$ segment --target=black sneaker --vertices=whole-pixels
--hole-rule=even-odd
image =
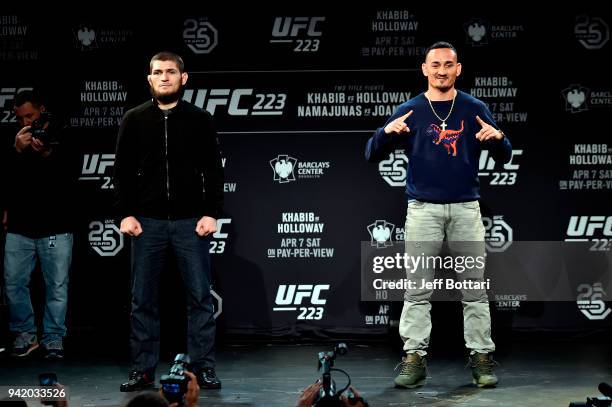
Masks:
[[[47,343],[43,343],[42,346],[44,350],[44,355],[45,359],[52,360],[59,360],[64,358],[64,354],[63,343],[61,339],[57,339],[51,341]]]
[[[154,377],[146,373],[135,370],[131,370],[128,381],[120,385],[120,392],[128,392],[139,391],[153,387],[154,383]]]
[[[221,383],[215,372],[215,368],[209,367],[207,368],[202,368],[196,375],[198,383],[200,388],[215,389],[221,389]]]
[[[472,370],[473,383],[479,387],[495,387],[498,383],[498,379],[494,372],[494,367],[496,363],[492,358],[490,354],[476,353],[470,356],[469,364]]]
[[[39,346],[36,335],[26,332],[22,332],[17,335],[14,342],[13,346],[12,355],[18,357],[23,357],[27,356],[38,348]]]

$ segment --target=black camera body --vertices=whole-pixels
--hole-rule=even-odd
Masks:
[[[40,386],[54,386],[58,384],[57,374],[53,373],[40,373],[39,376],[39,382]]]
[[[177,403],[179,407],[184,406],[184,397],[187,391],[190,379],[184,372],[190,370],[190,359],[188,355],[184,354],[177,354],[170,369],[169,374],[161,376],[160,383],[163,394],[170,404]]]
[[[323,352],[318,352],[318,368],[321,374],[321,378],[319,379],[322,383],[321,388],[314,402],[313,406],[320,407],[325,407],[332,406],[336,407],[342,405],[341,399],[342,393],[350,387],[350,376],[342,370],[333,368],[337,354],[343,355],[347,353],[347,345],[344,343],[340,343],[335,346],[333,351]],[[331,378],[331,371],[340,371],[346,375],[348,379],[348,383],[345,387],[338,391],[337,390],[335,381]]]
[[[39,385],[46,387],[53,387],[58,385],[58,381],[56,373],[51,372],[39,373]],[[58,401],[45,400],[41,400],[41,404],[49,406],[56,406]]]
[[[598,390],[602,393],[604,397],[587,397],[586,401],[585,403],[579,402],[573,402],[569,404],[569,407],[608,407],[612,406],[612,386],[603,382],[598,385]]]
[[[612,406],[612,399],[609,397],[587,397],[586,401],[585,403],[579,402],[571,402],[568,407],[607,407]]]
[[[48,123],[51,124],[52,114],[49,112],[41,112],[40,117],[32,122],[30,132],[32,133],[32,137],[38,139],[41,143],[45,145],[49,145],[51,141],[51,138],[48,127],[46,129],[45,127]]]

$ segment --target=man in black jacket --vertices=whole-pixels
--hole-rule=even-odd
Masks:
[[[45,306],[41,344],[47,359],[60,359],[64,357],[63,339],[66,334],[66,316],[68,296],[69,272],[72,260],[73,234],[73,198],[72,191],[76,178],[74,155],[69,153],[70,149],[67,129],[60,126],[56,118],[52,119],[39,92],[24,90],[15,97],[14,113],[20,129],[15,136],[13,144],[3,159],[6,182],[6,194],[3,198],[3,224],[7,231],[4,258],[4,276],[10,316],[10,330],[16,335],[11,354],[18,357],[28,356],[39,347],[35,315],[31,303],[29,285],[31,275],[39,261],[45,284]]]
[[[214,343],[215,325],[210,287],[211,280],[209,246],[211,235],[217,230],[216,221],[221,212],[223,197],[223,173],[219,143],[210,113],[180,99],[188,77],[181,56],[168,52],[160,52],[151,59],[148,78],[153,98],[127,112],[123,118],[117,142],[114,183],[116,190],[121,221],[121,232],[132,237],[132,298],[131,331],[132,369],[128,382],[121,385],[120,391],[135,391],[152,386],[159,355],[159,278],[165,262],[167,249],[173,249],[187,292],[188,326],[188,352],[201,388],[220,388],[221,384],[215,373]]]

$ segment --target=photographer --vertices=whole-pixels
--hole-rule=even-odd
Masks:
[[[198,402],[200,395],[200,389],[197,378],[192,372],[186,371],[185,373],[190,379],[187,387],[187,391],[184,397],[184,407],[198,407]],[[177,406],[177,403],[172,403],[169,407]]]
[[[47,359],[63,359],[63,338],[66,333],[65,318],[67,306],[68,284],[68,272],[71,264],[73,239],[69,208],[71,183],[77,178],[70,174],[70,161],[61,142],[62,132],[49,117],[40,95],[33,91],[22,91],[15,97],[14,112],[20,127],[15,137],[14,147],[10,150],[7,159],[5,176],[7,185],[5,197],[3,219],[7,233],[5,242],[4,275],[9,309],[10,329],[15,335],[12,354],[18,357],[26,356],[39,347],[36,325],[30,297],[29,285],[31,274],[39,260],[45,284],[45,305],[41,343]]]
[[[161,407],[178,407],[178,403],[169,403],[161,389],[159,392],[145,391],[138,394],[127,403],[126,407],[154,407],[152,406]],[[186,407],[197,407],[200,394],[200,388],[198,384],[196,376],[192,373],[187,371],[185,373],[190,379],[184,398],[183,405]]]
[[[368,403],[361,397],[355,388],[351,386],[351,380],[350,376],[346,371],[334,367],[335,362],[337,355],[345,355],[348,350],[346,343],[338,343],[332,351],[323,351],[318,353],[318,369],[321,376],[315,383],[310,385],[302,391],[296,402],[296,407],[308,407],[312,406],[319,407],[341,406],[368,407]],[[332,377],[332,372],[339,372],[346,376],[347,384],[339,390],[336,386],[336,382]]]

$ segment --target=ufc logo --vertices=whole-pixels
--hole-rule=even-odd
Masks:
[[[490,171],[495,168],[495,160],[490,156],[490,152],[487,150],[482,150],[479,161],[479,170],[481,171],[485,170]],[[513,163],[514,158],[523,154],[523,149],[517,150],[512,150],[512,155],[511,160],[507,163],[502,166],[506,170],[519,170],[519,164]]]
[[[249,114],[249,109],[239,107],[241,97],[252,95],[254,89],[209,89],[198,89],[195,95],[195,101],[194,98],[194,89],[187,89],[184,94],[183,99],[196,105],[197,106],[206,110],[212,115],[214,116],[217,106],[228,106],[228,114],[236,116],[245,116]]]
[[[600,229],[602,230],[603,236],[612,237],[612,216],[572,216],[570,219],[567,230],[567,236],[573,237],[590,236],[594,236],[596,232]]]
[[[230,224],[231,224],[232,219],[228,218],[223,218],[221,219],[217,219],[217,230],[213,235],[214,238],[219,239],[224,239],[228,238],[228,233],[226,233],[222,232],[223,225]]]
[[[275,301],[275,305],[301,305],[303,300],[310,297],[310,303],[314,305],[323,305],[326,303],[326,299],[320,298],[320,295],[323,290],[329,290],[330,286],[327,284],[317,285],[301,284],[299,285],[279,285]]]
[[[325,21],[325,17],[276,17],[273,24],[272,36],[277,38],[286,37],[298,37],[301,31],[305,31],[307,36],[312,37],[321,37],[323,32],[317,29],[317,24]]]
[[[106,169],[114,166],[115,154],[85,154],[83,160],[82,175],[91,175],[93,174],[102,175],[106,173]]]
[[[22,91],[29,90],[33,90],[33,88],[31,87],[27,87],[23,88],[1,88],[0,91],[0,108],[4,108],[7,107],[7,101],[8,102],[12,100],[14,100],[15,96]],[[8,107],[12,108],[12,104],[11,103]]]

